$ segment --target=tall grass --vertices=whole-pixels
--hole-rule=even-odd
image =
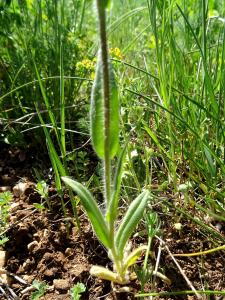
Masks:
[[[43,99],[37,81],[27,87],[26,83],[30,82],[37,79],[36,73],[33,61],[34,61],[39,72],[41,78],[48,78],[46,91],[49,101],[49,105],[54,111],[56,121],[62,128],[63,143],[65,149],[65,134],[64,130],[65,114],[67,114],[67,123],[72,117],[76,119],[76,111],[70,109],[65,112],[65,101],[67,108],[80,101],[81,97],[77,97],[79,91],[84,81],[76,80],[67,80],[64,82],[64,75],[74,77],[78,74],[76,64],[86,56],[85,52],[88,47],[88,43],[84,45],[84,41],[89,39],[85,26],[82,26],[85,10],[90,4],[85,6],[86,1],[28,1],[19,1],[15,0],[6,2],[9,4],[2,5],[2,12],[0,17],[1,29],[0,41],[2,46],[1,55],[1,67],[3,82],[0,98],[1,108],[1,118],[15,119],[35,111],[35,107],[34,103],[39,103],[40,109],[42,110],[47,108],[43,104]],[[53,122],[44,115],[44,119],[46,123]],[[11,93],[15,88],[24,85],[24,87]],[[87,77],[83,71],[82,76]],[[8,96],[3,97],[7,92]],[[64,108],[59,111],[59,107]],[[38,122],[36,118],[33,122]]]
[[[138,2],[135,7],[129,8],[134,10],[141,5],[145,6],[144,10],[136,11],[140,18],[132,16],[132,25],[127,21],[119,25],[111,35],[112,44],[118,43],[121,48],[126,50],[127,45],[135,34],[135,28],[142,34],[136,35],[137,39],[131,49],[126,52],[124,59],[117,60],[118,70],[118,76],[121,80],[121,85],[126,96],[123,104],[126,112],[124,116],[124,126],[137,130],[132,132],[131,137],[139,154],[139,160],[147,164],[146,155],[141,154],[144,145],[153,149],[155,153],[151,159],[151,164],[158,174],[156,174],[158,183],[163,183],[166,179],[175,192],[179,190],[179,185],[191,182],[192,187],[189,191],[189,199],[194,198],[195,204],[199,210],[212,215],[216,218],[217,214],[224,213],[224,190],[223,186],[224,178],[224,87],[224,34],[225,30],[224,13],[224,8],[221,2],[201,0],[197,10],[191,1],[159,1],[149,0],[142,3]],[[137,189],[144,184],[143,175],[139,176],[139,184],[133,171],[129,173]],[[120,34],[124,37],[125,45],[117,38]],[[121,16],[116,16],[119,21],[124,14],[121,10]],[[160,163],[163,173],[157,168]]]

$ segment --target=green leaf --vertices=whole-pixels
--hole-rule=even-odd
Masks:
[[[150,197],[150,192],[146,190],[142,193],[132,202],[121,223],[116,234],[116,240],[115,238],[116,245],[116,249],[117,247],[119,257],[122,259],[125,246],[132,233],[143,215],[145,208]]]
[[[117,211],[119,198],[121,184],[123,167],[124,157],[125,159],[126,148],[127,144],[126,144],[123,149],[118,160],[117,166],[115,174],[114,179],[113,191],[112,196],[108,209],[107,214],[106,216],[108,221],[112,220],[116,220],[115,219],[117,215]]]
[[[207,148],[204,144],[204,150],[205,154],[208,164],[208,168],[212,177],[215,177],[216,175],[216,169],[215,164],[212,157],[208,147]]]
[[[113,1],[111,0],[106,0],[106,8],[109,8],[107,9],[111,8]]]
[[[5,246],[3,245],[9,241],[9,239],[10,238],[6,237],[2,236],[4,237],[0,237],[0,246]]]
[[[39,300],[45,293],[48,287],[48,285],[43,282],[40,282],[36,280],[35,280],[32,282],[32,286],[37,290],[33,292],[32,291],[31,298],[33,300]]]
[[[141,246],[131,252],[125,260],[124,265],[125,267],[124,268],[126,269],[132,265],[136,263],[137,259],[139,258],[143,251],[145,251],[149,248],[145,245],[143,246]]]
[[[54,168],[55,173],[56,171],[56,167],[62,177],[66,175],[66,173],[65,169],[61,161],[59,156],[56,151],[56,149],[53,142],[49,132],[47,129],[46,124],[45,124],[39,109],[37,105],[35,103],[35,105],[39,119],[43,127],[44,132],[46,137],[46,140],[49,152],[50,158]]]
[[[142,125],[143,124],[146,131],[156,145],[170,160],[172,160],[168,153],[167,152],[159,141],[157,137],[150,128],[150,127],[147,126],[146,122],[142,121]]]
[[[84,284],[79,282],[75,285],[74,285],[73,289],[72,287],[70,291],[72,300],[79,300],[81,296],[80,294],[84,292],[85,292],[86,288]]]
[[[39,203],[33,203],[33,205],[36,209],[41,211],[44,210],[45,210],[45,206]]]
[[[88,190],[88,189],[78,182],[71,179],[72,178],[66,177],[62,177],[62,180],[75,191],[80,198],[80,200],[92,224],[94,230],[98,238],[107,248],[111,248],[111,242],[108,227],[100,210],[96,202],[91,194]]]
[[[92,88],[91,99],[90,122],[90,127],[92,143],[96,153],[100,158],[104,158],[104,142],[105,138],[104,115],[104,108],[103,85],[103,78],[101,54],[98,58],[94,83]],[[113,158],[118,150],[119,140],[119,102],[118,91],[112,66],[111,61],[108,62],[109,74],[110,103],[109,122],[109,133],[110,153],[110,157]]]
[[[112,3],[112,1],[110,0],[100,0],[100,6],[105,9],[110,8]]]

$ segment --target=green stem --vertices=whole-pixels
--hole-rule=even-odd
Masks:
[[[108,54],[107,38],[106,29],[106,18],[105,5],[103,0],[96,0],[98,15],[99,22],[100,44],[100,48],[101,52],[100,52],[102,64],[103,89],[104,109],[104,157],[103,161],[104,165],[104,190],[105,194],[106,208],[108,209],[110,203],[111,197],[111,169],[110,146],[110,92],[109,77]],[[124,280],[123,267],[119,258],[118,257],[115,245],[114,226],[114,219],[109,221],[109,226],[110,236],[112,243],[111,253],[115,264],[116,269],[118,273]]]
[[[204,255],[218,251],[225,250],[225,245],[221,245],[223,246],[219,246],[215,248],[203,251],[201,251],[193,253],[187,253],[177,254],[173,254],[173,256],[186,257],[197,256]]]
[[[136,298],[141,297],[158,296],[163,296],[167,297],[167,296],[184,295],[188,295],[195,294],[196,291],[198,293],[196,294],[213,295],[225,295],[225,291],[221,291],[205,290],[198,290],[194,291],[190,290],[185,290],[185,291],[167,292],[156,292],[140,294],[136,294],[135,296]]]
[[[96,0],[98,15],[99,22],[100,42],[100,48],[101,52],[100,52],[102,64],[103,82],[103,87],[104,109],[104,131],[105,135],[104,146],[104,181],[105,195],[106,205],[108,206],[110,201],[111,193],[110,191],[111,187],[111,178],[110,173],[111,169],[110,152],[109,129],[110,115],[110,98],[109,79],[108,56],[107,38],[106,33],[106,18],[104,1],[100,0]]]

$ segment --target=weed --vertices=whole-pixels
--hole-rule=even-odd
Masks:
[[[7,226],[9,217],[10,209],[10,202],[12,201],[13,197],[12,193],[8,191],[5,192],[1,193],[0,194],[0,222],[1,228],[5,228]]]
[[[6,242],[7,243],[9,240],[9,238],[3,235],[4,236],[0,236],[0,246],[4,246]]]
[[[71,288],[70,292],[71,296],[71,300],[79,300],[81,296],[81,294],[85,292],[86,288],[84,284],[79,282],[72,288]]]
[[[37,291],[32,292],[31,299],[34,300],[39,300],[45,293],[48,287],[48,285],[43,282],[40,282],[36,280],[35,279],[32,283],[32,285],[36,290]]]
[[[125,284],[130,281],[128,268],[133,265],[144,250],[146,250],[146,246],[142,246],[130,252],[128,241],[141,218],[151,194],[146,190],[141,193],[132,203],[120,223],[117,229],[115,228],[118,215],[118,209],[122,172],[125,150],[125,146],[121,153],[114,178],[114,186],[111,190],[111,163],[117,152],[119,147],[119,103],[117,86],[115,80],[112,66],[108,59],[108,53],[106,31],[106,4],[99,0],[96,3],[99,21],[100,49],[97,63],[95,79],[92,90],[90,119],[92,143],[96,153],[103,161],[104,169],[104,194],[106,210],[105,216],[101,211],[89,190],[81,184],[67,177],[63,177],[63,181],[69,186],[78,194],[92,224],[94,231],[101,242],[108,250],[108,256],[113,262],[114,272],[99,266],[93,266],[90,271],[92,275],[121,284]]]
[[[51,209],[51,204],[49,200],[49,197],[48,192],[49,188],[47,184],[44,180],[39,181],[36,185],[36,191],[40,194],[41,198],[45,200],[47,203],[49,209]],[[43,205],[39,206],[38,207],[36,203],[36,206],[34,207],[38,208],[39,207],[39,209],[43,209]]]

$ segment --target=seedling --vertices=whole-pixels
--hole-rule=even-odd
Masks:
[[[73,300],[79,300],[81,296],[80,294],[84,292],[85,292],[86,288],[84,284],[79,282],[70,290],[71,298]]]
[[[37,290],[33,292],[32,291],[31,299],[34,300],[39,300],[45,293],[48,287],[48,285],[43,282],[40,282],[36,280],[34,280],[32,284],[32,286]]]
[[[0,239],[0,247],[5,245],[5,242],[6,244],[9,240],[9,238],[5,236],[1,236]]]
[[[13,196],[11,192],[7,191],[6,192],[0,193],[0,226],[3,228],[5,228],[8,222],[9,215],[9,211],[10,207],[9,204],[12,200]]]
[[[112,160],[119,151],[119,110],[120,108],[117,87],[112,67],[108,57],[108,52],[106,32],[106,8],[110,1],[95,0],[98,13],[100,41],[100,49],[97,62],[94,84],[92,89],[91,100],[90,129],[93,147],[96,153],[103,163],[104,169],[104,188],[105,214],[101,211],[90,191],[80,183],[67,177],[62,178],[65,183],[75,191],[80,198],[82,204],[92,224],[94,230],[98,238],[108,251],[108,255],[113,263],[113,271],[100,266],[93,266],[90,271],[91,274],[100,278],[121,284],[129,283],[130,279],[128,270],[130,266],[134,264],[143,251],[147,249],[147,246],[142,246],[132,251],[128,248],[128,241],[143,215],[145,208],[150,197],[149,191],[145,190],[132,202],[118,227],[117,224],[119,198],[121,183],[123,162],[126,150],[125,147],[121,153],[117,165],[117,169],[115,173],[113,186],[111,183],[111,166]]]
[[[42,199],[43,199],[47,202],[49,210],[50,208],[51,210],[51,204],[49,200],[49,196],[48,194],[49,188],[47,184],[44,180],[41,180],[40,182],[39,180],[36,186],[36,191],[38,192]],[[43,205],[39,205],[39,207],[36,203],[36,208],[41,210],[43,209]]]
[[[168,278],[163,274],[158,271],[154,271],[153,266],[148,264],[148,259],[149,255],[153,257],[154,257],[154,255],[152,251],[151,253],[151,248],[153,239],[156,235],[160,233],[160,220],[158,219],[158,215],[154,212],[152,212],[145,215],[145,220],[147,229],[148,237],[148,244],[145,256],[143,267],[140,269],[136,268],[136,273],[139,280],[141,284],[141,291],[144,292],[144,288],[146,283],[148,282],[155,276],[159,277],[162,280],[170,286],[171,282],[169,278]]]

